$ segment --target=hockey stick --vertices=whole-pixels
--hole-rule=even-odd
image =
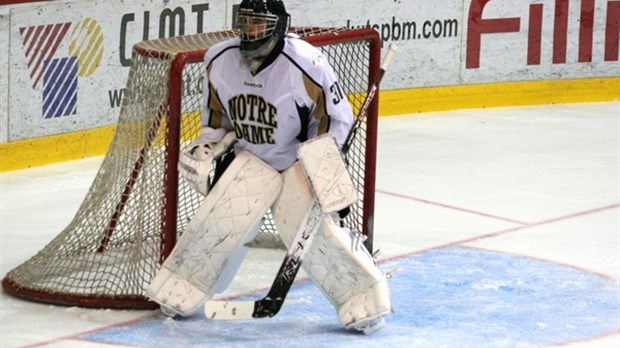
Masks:
[[[262,299],[255,301],[241,301],[211,300],[206,302],[204,308],[206,317],[211,319],[228,320],[244,320],[271,317],[275,316],[281,308],[299,270],[304,256],[308,249],[323,217],[323,213],[317,199],[313,198],[309,212],[302,223],[303,228],[298,232],[290,246],[278,272],[267,295]],[[343,154],[347,152],[358,128],[366,117],[369,107],[375,96],[381,81],[397,49],[393,44],[389,46],[388,51],[375,80],[371,86],[359,112],[356,120],[346,140],[342,150]]]

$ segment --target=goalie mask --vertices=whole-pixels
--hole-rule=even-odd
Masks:
[[[242,54],[246,60],[251,61],[264,59],[275,45],[278,40],[286,35],[289,27],[290,17],[286,11],[282,0],[243,0],[238,11],[236,26],[239,30],[239,36],[241,41],[240,48]]]

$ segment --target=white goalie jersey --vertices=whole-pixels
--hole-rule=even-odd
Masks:
[[[205,55],[206,74],[204,83],[205,97],[202,125],[234,131],[237,139],[234,148],[236,153],[248,150],[279,171],[289,168],[297,159],[297,144],[325,133],[332,134],[341,148],[353,124],[353,114],[347,98],[326,58],[318,49],[298,38],[290,35],[274,51],[262,67],[253,75],[240,54],[238,38],[225,41],[210,48]]]

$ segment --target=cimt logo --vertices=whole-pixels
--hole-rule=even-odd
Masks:
[[[104,40],[101,28],[97,22],[91,18],[87,17],[76,23],[61,23],[20,28],[23,49],[27,62],[33,89],[42,91],[42,117],[52,118],[77,114],[78,86],[78,78],[90,76],[100,65],[103,55],[103,44]],[[67,52],[59,52],[59,50],[70,31],[68,48]]]

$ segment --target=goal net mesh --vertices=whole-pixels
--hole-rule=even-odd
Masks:
[[[156,304],[143,297],[144,290],[184,229],[203,198],[178,176],[176,169],[178,153],[201,133],[200,114],[202,105],[203,55],[210,45],[235,36],[235,31],[221,31],[141,42],[134,47],[133,56],[114,139],[87,194],[73,219],[65,229],[39,252],[6,275],[2,282],[5,292],[25,299],[47,303],[99,308],[157,308]],[[356,115],[363,104],[370,81],[378,68],[380,44],[376,31],[368,29],[293,28],[296,33],[322,50],[334,68]],[[373,103],[367,118],[360,125],[346,157],[348,168],[358,188],[360,200],[345,219],[351,228],[369,236],[367,247],[372,248],[372,213],[374,209],[374,179],[377,103]],[[279,244],[276,228],[269,212],[263,220],[263,226],[254,245],[267,247]]]

